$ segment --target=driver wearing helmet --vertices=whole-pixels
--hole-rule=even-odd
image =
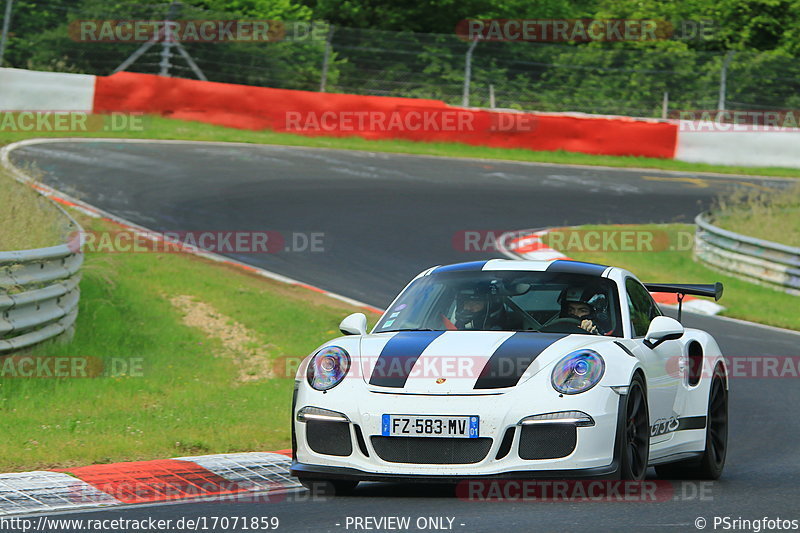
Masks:
[[[605,296],[590,289],[585,289],[581,287],[569,287],[563,290],[559,298],[562,308],[561,317],[579,320],[579,327],[590,333],[601,335],[606,335],[610,333],[610,328],[606,312],[607,302]]]
[[[493,282],[485,286],[479,286],[470,291],[459,293],[456,299],[455,319],[453,323],[453,329],[464,330],[500,330],[505,320],[505,314],[497,283]]]

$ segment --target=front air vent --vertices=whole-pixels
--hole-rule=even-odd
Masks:
[[[308,445],[314,452],[321,454],[337,456],[348,456],[352,454],[353,449],[349,423],[343,422],[320,421],[313,420],[306,422],[306,437]]]
[[[421,464],[469,464],[478,463],[486,457],[493,443],[492,438],[446,438],[424,437],[393,437],[371,436],[371,443],[378,456],[385,461],[396,463]]]
[[[539,424],[522,426],[519,447],[519,458],[526,460],[554,459],[568,456],[574,451],[577,440],[577,427],[571,424],[554,424]]]
[[[360,426],[356,424],[354,427],[357,443],[361,452],[365,457],[369,457],[369,452]]]
[[[501,459],[508,455],[511,449],[513,443],[515,432],[515,427],[509,427],[505,433],[502,441],[495,458],[497,460]]]

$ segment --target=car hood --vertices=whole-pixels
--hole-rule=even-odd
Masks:
[[[607,338],[589,335],[523,332],[481,331],[406,331],[366,335],[361,338],[359,363],[361,376],[371,389],[401,393],[428,394],[496,394],[522,383],[541,370],[572,351],[607,341]]]

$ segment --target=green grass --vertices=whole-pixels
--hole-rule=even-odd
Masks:
[[[297,146],[455,157],[492,159],[559,164],[596,165],[629,168],[640,168],[694,172],[705,172],[786,177],[800,177],[800,169],[769,167],[742,167],[689,163],[666,159],[638,157],[604,156],[561,151],[538,151],[484,147],[455,143],[427,143],[404,140],[368,140],[358,137],[340,137],[308,136],[286,133],[241,130],[202,123],[170,119],[157,116],[145,116],[140,131],[98,131],[83,133],[43,132],[39,133],[0,131],[0,143],[16,141],[32,137],[102,137],[197,140]]]
[[[80,310],[75,336],[70,343],[49,343],[32,350],[30,355],[59,357],[73,356],[103,359],[108,366],[111,358],[141,358],[141,374],[71,379],[6,377],[0,380],[0,415],[4,429],[0,434],[0,472],[162,458],[196,454],[283,449],[290,446],[289,410],[294,372],[287,370],[324,341],[338,335],[338,321],[356,309],[305,289],[281,284],[232,268],[184,254],[126,253],[88,253],[84,269]],[[222,340],[183,323],[183,315],[169,301],[175,295],[188,295],[213,307],[220,314],[245,326],[268,355],[278,377],[243,382],[239,378],[239,368],[223,348]],[[80,219],[88,230],[115,229],[105,222]]]
[[[728,196],[719,199],[717,207],[714,211],[714,224],[725,229],[750,236],[795,247],[800,247],[800,184],[796,184],[787,190],[765,192],[736,190]]]
[[[14,180],[4,169],[0,168],[0,251],[8,251],[38,248],[58,245],[63,243],[68,229],[66,218],[51,202],[40,195],[33,189]]]
[[[566,254],[573,259],[623,267],[634,273],[643,281],[649,282],[680,283],[711,283],[719,280],[725,285],[724,294],[719,303],[726,308],[722,315],[800,331],[800,315],[790,310],[797,309],[798,301],[797,297],[738,279],[712,270],[693,260],[690,247],[679,246],[680,251],[626,252],[598,252],[567,250]],[[693,235],[695,226],[682,224],[656,225],[624,226],[624,229],[648,232],[655,231],[676,235],[680,232]],[[620,230],[620,226],[593,226],[580,226],[580,229],[611,230]]]

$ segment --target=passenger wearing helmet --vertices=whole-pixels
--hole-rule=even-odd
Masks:
[[[601,335],[608,335],[611,329],[606,311],[607,301],[605,296],[593,290],[580,287],[567,287],[561,294],[559,298],[562,308],[560,316],[564,318],[572,318],[579,321],[579,327],[590,333]]]

